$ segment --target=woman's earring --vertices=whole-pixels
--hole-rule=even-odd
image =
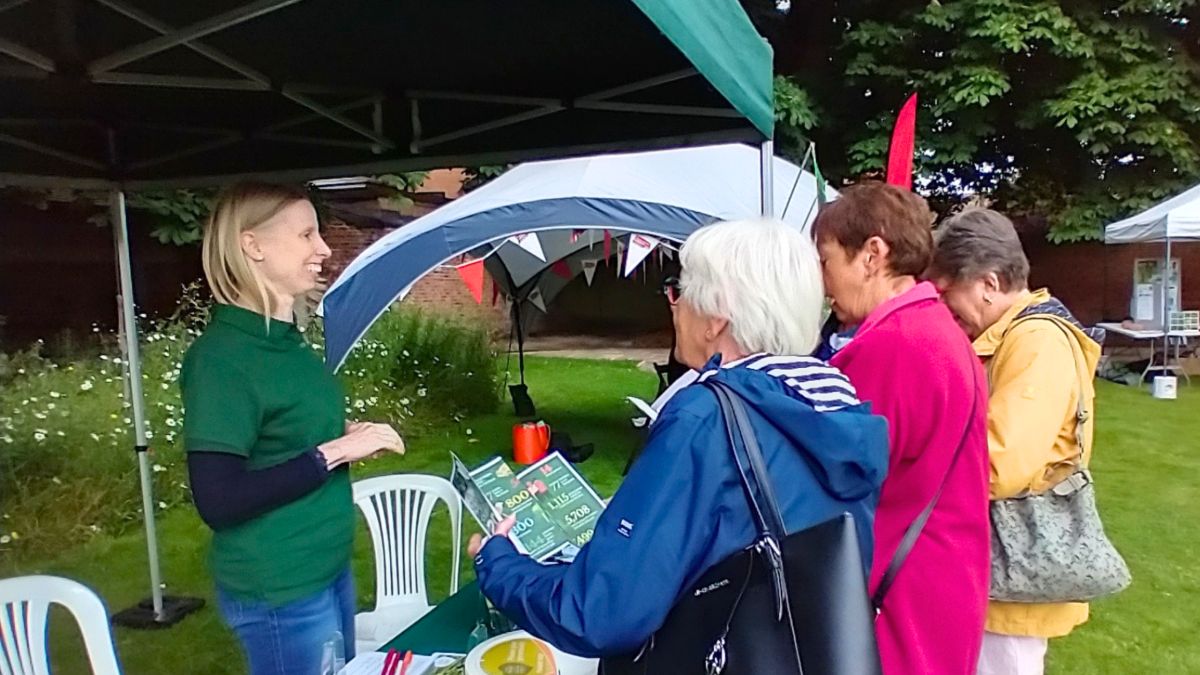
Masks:
[[[983,299],[985,303],[985,304],[989,305],[989,306],[993,304],[993,302],[990,297],[985,296]]]

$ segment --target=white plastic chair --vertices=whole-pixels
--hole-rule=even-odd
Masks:
[[[356,615],[356,647],[359,652],[373,651],[407,628],[432,609],[427,596],[425,573],[425,554],[428,526],[433,509],[438,500],[445,502],[449,509],[452,540],[451,593],[458,590],[460,558],[462,505],[460,496],[448,480],[435,476],[419,474],[392,474],[358,481],[353,484],[354,501],[366,518],[374,549],[376,577],[376,605],[374,610]]]
[[[37,575],[0,580],[0,673],[7,675],[50,675],[46,641],[48,612],[52,603],[65,607],[77,621],[94,675],[121,675],[111,631],[107,611],[102,600],[86,586],[65,578]]]

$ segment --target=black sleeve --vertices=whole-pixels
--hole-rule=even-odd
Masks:
[[[315,490],[327,480],[328,474],[323,460],[314,448],[286,462],[260,470],[248,470],[245,457],[218,451],[188,451],[188,466],[193,499],[200,516],[213,530],[221,530],[241,524],[257,516],[295,500]]]

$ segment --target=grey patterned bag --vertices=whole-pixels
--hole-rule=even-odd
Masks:
[[[1033,603],[1054,603],[1092,600],[1120,592],[1132,582],[1127,565],[1105,534],[1097,511],[1091,474],[1084,466],[1084,426],[1090,417],[1085,405],[1084,375],[1086,368],[1076,353],[1076,339],[1054,317],[1044,317],[1067,334],[1080,380],[1077,414],[1076,435],[1080,452],[1075,472],[1043,494],[1031,494],[991,502],[992,545],[990,598],[999,601]]]

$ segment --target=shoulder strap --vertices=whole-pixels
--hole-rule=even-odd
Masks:
[[[968,439],[977,410],[978,403],[977,388],[978,382],[976,369],[972,363],[972,385],[970,390],[972,398],[972,405],[962,437],[954,453],[946,473],[933,498],[907,529],[880,582],[872,598],[872,605],[877,615],[881,610],[884,600],[903,563],[911,551],[936,505],[952,471]],[[975,358],[973,351],[971,358]]]
[[[1078,386],[1076,413],[1076,428],[1075,432],[1079,455],[1076,464],[1077,468],[1084,468],[1083,464],[1085,455],[1085,427],[1090,418],[1090,413],[1087,409],[1085,402],[1085,395],[1086,391],[1084,378],[1087,371],[1086,362],[1082,356],[1082,347],[1078,345],[1077,337],[1064,327],[1061,319],[1053,314],[1034,313],[1021,318],[1010,326],[1009,331],[1014,326],[1020,323],[1037,320],[1049,322],[1061,331],[1066,338],[1074,360]]]
[[[776,601],[777,620],[781,620],[788,600],[780,542],[786,534],[785,527],[758,442],[740,395],[726,384],[715,379],[709,379],[703,383],[714,392],[723,415],[733,457],[758,531],[755,546],[764,557],[771,572]],[[739,443],[745,451],[748,462],[744,464],[738,452]]]

